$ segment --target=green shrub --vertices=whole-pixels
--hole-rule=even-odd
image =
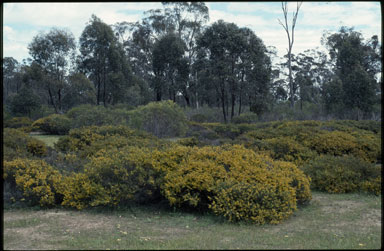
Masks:
[[[20,159],[18,158],[11,161],[4,161],[4,172],[3,177],[5,182],[11,184],[10,188],[21,190],[23,193],[24,199],[28,200],[33,206],[38,204],[43,207],[54,206],[60,196],[56,194],[60,186],[62,177],[58,171],[54,169],[43,160],[38,160]]]
[[[366,162],[358,158],[351,156],[337,156],[323,155],[305,164],[302,168],[305,173],[310,176],[312,180],[310,188],[331,193],[343,193],[365,191],[377,194],[381,194],[381,166],[369,163]]]
[[[236,117],[232,118],[231,122],[237,124],[242,124],[249,123],[247,124],[254,123],[255,123],[259,121],[259,116],[257,114],[250,112],[246,113],[243,113]]]
[[[71,121],[67,116],[58,114],[53,114],[46,117],[37,120],[31,125],[38,130],[40,130],[48,134],[59,135],[63,135],[68,134],[69,131],[71,127]]]
[[[209,122],[209,117],[207,115],[203,114],[195,114],[191,116],[190,119],[192,121],[200,123]]]
[[[96,106],[88,104],[86,105],[81,105],[73,108],[69,110],[66,114],[72,121],[71,128],[77,128],[89,126],[118,125],[127,125],[129,121],[130,113],[125,107],[120,106],[107,108],[103,106]]]
[[[136,109],[132,111],[131,115],[130,126],[137,129],[144,130],[158,137],[172,137],[183,136],[187,129],[187,120],[185,115],[182,109],[176,104],[172,101],[168,100],[166,101],[156,102],[152,102],[144,106],[140,106]]]
[[[31,126],[33,122],[30,118],[26,117],[15,117],[5,120],[4,121],[3,127],[14,128],[27,128]]]
[[[18,129],[4,128],[3,135],[3,156],[5,160],[11,160],[18,157],[41,157],[47,155],[47,148],[45,144],[41,141],[34,138],[23,132]]]
[[[158,147],[162,146],[165,142],[161,141],[154,136],[144,132],[131,129],[126,126],[121,125],[119,126],[92,126],[74,129],[71,130],[67,136],[61,137],[55,145],[56,149],[63,152],[77,152],[81,157],[91,156],[101,149],[106,149],[115,147],[120,148],[124,146]]]
[[[188,138],[183,138],[178,140],[177,143],[184,146],[197,146],[199,143],[198,139],[195,137],[186,137]]]
[[[190,122],[189,125],[188,130],[186,134],[187,137],[195,137],[201,142],[205,142],[219,139],[220,137],[215,131],[207,127],[206,124],[194,122]]]
[[[204,126],[213,130],[220,136],[226,138],[233,139],[240,135],[241,133],[241,132],[238,126],[233,124],[212,123],[204,123]]]

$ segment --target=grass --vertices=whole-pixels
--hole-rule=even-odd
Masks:
[[[79,211],[63,209],[53,209],[45,210],[4,208],[4,249],[151,249],[381,249],[381,196],[376,196],[364,194],[330,194],[314,192],[313,199],[309,205],[297,210],[293,216],[279,225],[266,225],[260,226],[247,223],[230,223],[212,215],[205,215],[167,210],[162,207],[137,206],[127,210],[89,210]]]
[[[51,135],[35,134],[31,134],[29,135],[39,140],[43,141],[46,145],[50,147],[54,147],[54,143],[56,143],[62,135]]]

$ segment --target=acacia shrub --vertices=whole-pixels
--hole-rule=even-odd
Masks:
[[[30,118],[26,117],[11,117],[13,118],[5,119],[4,119],[3,123],[3,127],[12,128],[13,128],[17,129],[18,128],[26,132],[30,132],[32,129],[31,124],[32,126],[33,121]]]
[[[45,144],[41,141],[30,136],[22,131],[18,129],[8,128],[4,128],[3,135],[3,156],[4,160],[11,160],[20,157],[30,158],[35,157],[41,157],[47,155],[47,148]]]
[[[19,198],[27,201],[32,205],[39,205],[43,207],[49,207],[53,206],[57,203],[60,203],[60,196],[58,192],[60,187],[62,177],[59,172],[42,160],[35,160],[18,158],[11,161],[4,161],[3,178],[5,183],[11,184],[8,187],[12,190],[20,190],[23,194],[23,198]]]
[[[69,135],[60,138],[54,147],[59,151],[68,153],[69,152],[74,152],[83,157],[91,156],[101,149],[106,149],[115,147],[119,148],[130,145],[132,146],[151,147],[160,147],[167,144],[167,143],[148,133],[132,129],[127,126],[121,125],[117,126],[89,126],[70,130]]]
[[[270,157],[263,155],[258,155],[253,151],[238,145],[228,146],[217,147],[188,147],[178,146],[159,153],[154,157],[156,165],[165,172],[164,181],[161,187],[162,192],[171,205],[181,207],[190,207],[202,210],[211,210],[215,213],[225,217],[230,221],[247,220],[260,224],[267,223],[279,223],[293,213],[298,203],[308,202],[311,198],[309,186],[309,179],[293,164],[286,162],[275,162]],[[235,194],[228,191],[236,191]]]
[[[316,190],[325,191],[331,193],[339,193],[360,192],[364,191],[376,194],[381,194],[381,166],[366,162],[354,156],[345,156],[322,155],[317,158],[308,162],[302,166],[302,170],[312,179],[311,188]]]
[[[67,115],[57,114],[53,114],[46,117],[41,118],[33,122],[32,127],[34,127],[34,130],[40,130],[48,134],[57,135],[63,135],[68,134],[69,131],[71,127],[71,119],[66,116]]]

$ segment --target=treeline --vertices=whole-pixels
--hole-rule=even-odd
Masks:
[[[33,38],[28,47],[31,58],[20,63],[11,57],[3,58],[3,111],[14,116],[28,116],[34,119],[45,116],[49,113],[63,113],[76,106],[84,104],[111,106],[123,104],[128,107],[134,107],[154,101],[172,100],[180,105],[194,108],[209,107],[220,107],[224,123],[241,114],[252,112],[260,119],[272,118],[267,114],[286,113],[302,113],[306,109],[318,116],[305,119],[335,118],[344,119],[380,119],[381,81],[377,76],[381,71],[381,46],[376,35],[367,40],[353,28],[343,27],[336,33],[324,33],[321,41],[328,51],[328,55],[319,50],[308,50],[292,56],[293,88],[288,92],[286,63],[271,63],[277,60],[276,50],[272,46],[268,46],[251,30],[220,20],[208,26],[209,14],[207,6],[202,2],[165,2],[162,9],[146,11],[143,19],[134,23],[124,22],[108,25],[93,14],[77,42],[70,30],[52,28],[48,33],[40,33]],[[288,108],[291,97],[295,103],[294,109]]]

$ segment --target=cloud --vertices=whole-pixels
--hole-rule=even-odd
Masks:
[[[74,35],[77,40],[93,13],[108,24],[124,21],[134,22],[141,19],[144,11],[163,7],[161,2],[96,2],[30,3],[26,2],[20,3],[4,3],[3,8],[3,39],[4,55],[13,55],[18,60],[27,57],[28,53],[18,59],[16,55],[27,52],[27,45],[39,31],[48,31],[53,27],[69,29]],[[356,31],[361,31],[366,39],[374,35],[378,35],[381,42],[381,15],[379,2],[303,2],[298,16],[295,41],[293,48],[295,52],[320,46],[320,39],[324,29],[335,33],[343,25],[350,27],[354,26]],[[266,46],[275,46],[281,55],[286,54],[287,40],[285,32],[276,19],[283,19],[283,15],[280,2],[207,2],[206,4],[209,8],[210,20],[209,24],[221,19],[227,22],[232,22],[241,27],[251,28],[264,42]],[[290,21],[296,6],[296,2],[288,2]]]

